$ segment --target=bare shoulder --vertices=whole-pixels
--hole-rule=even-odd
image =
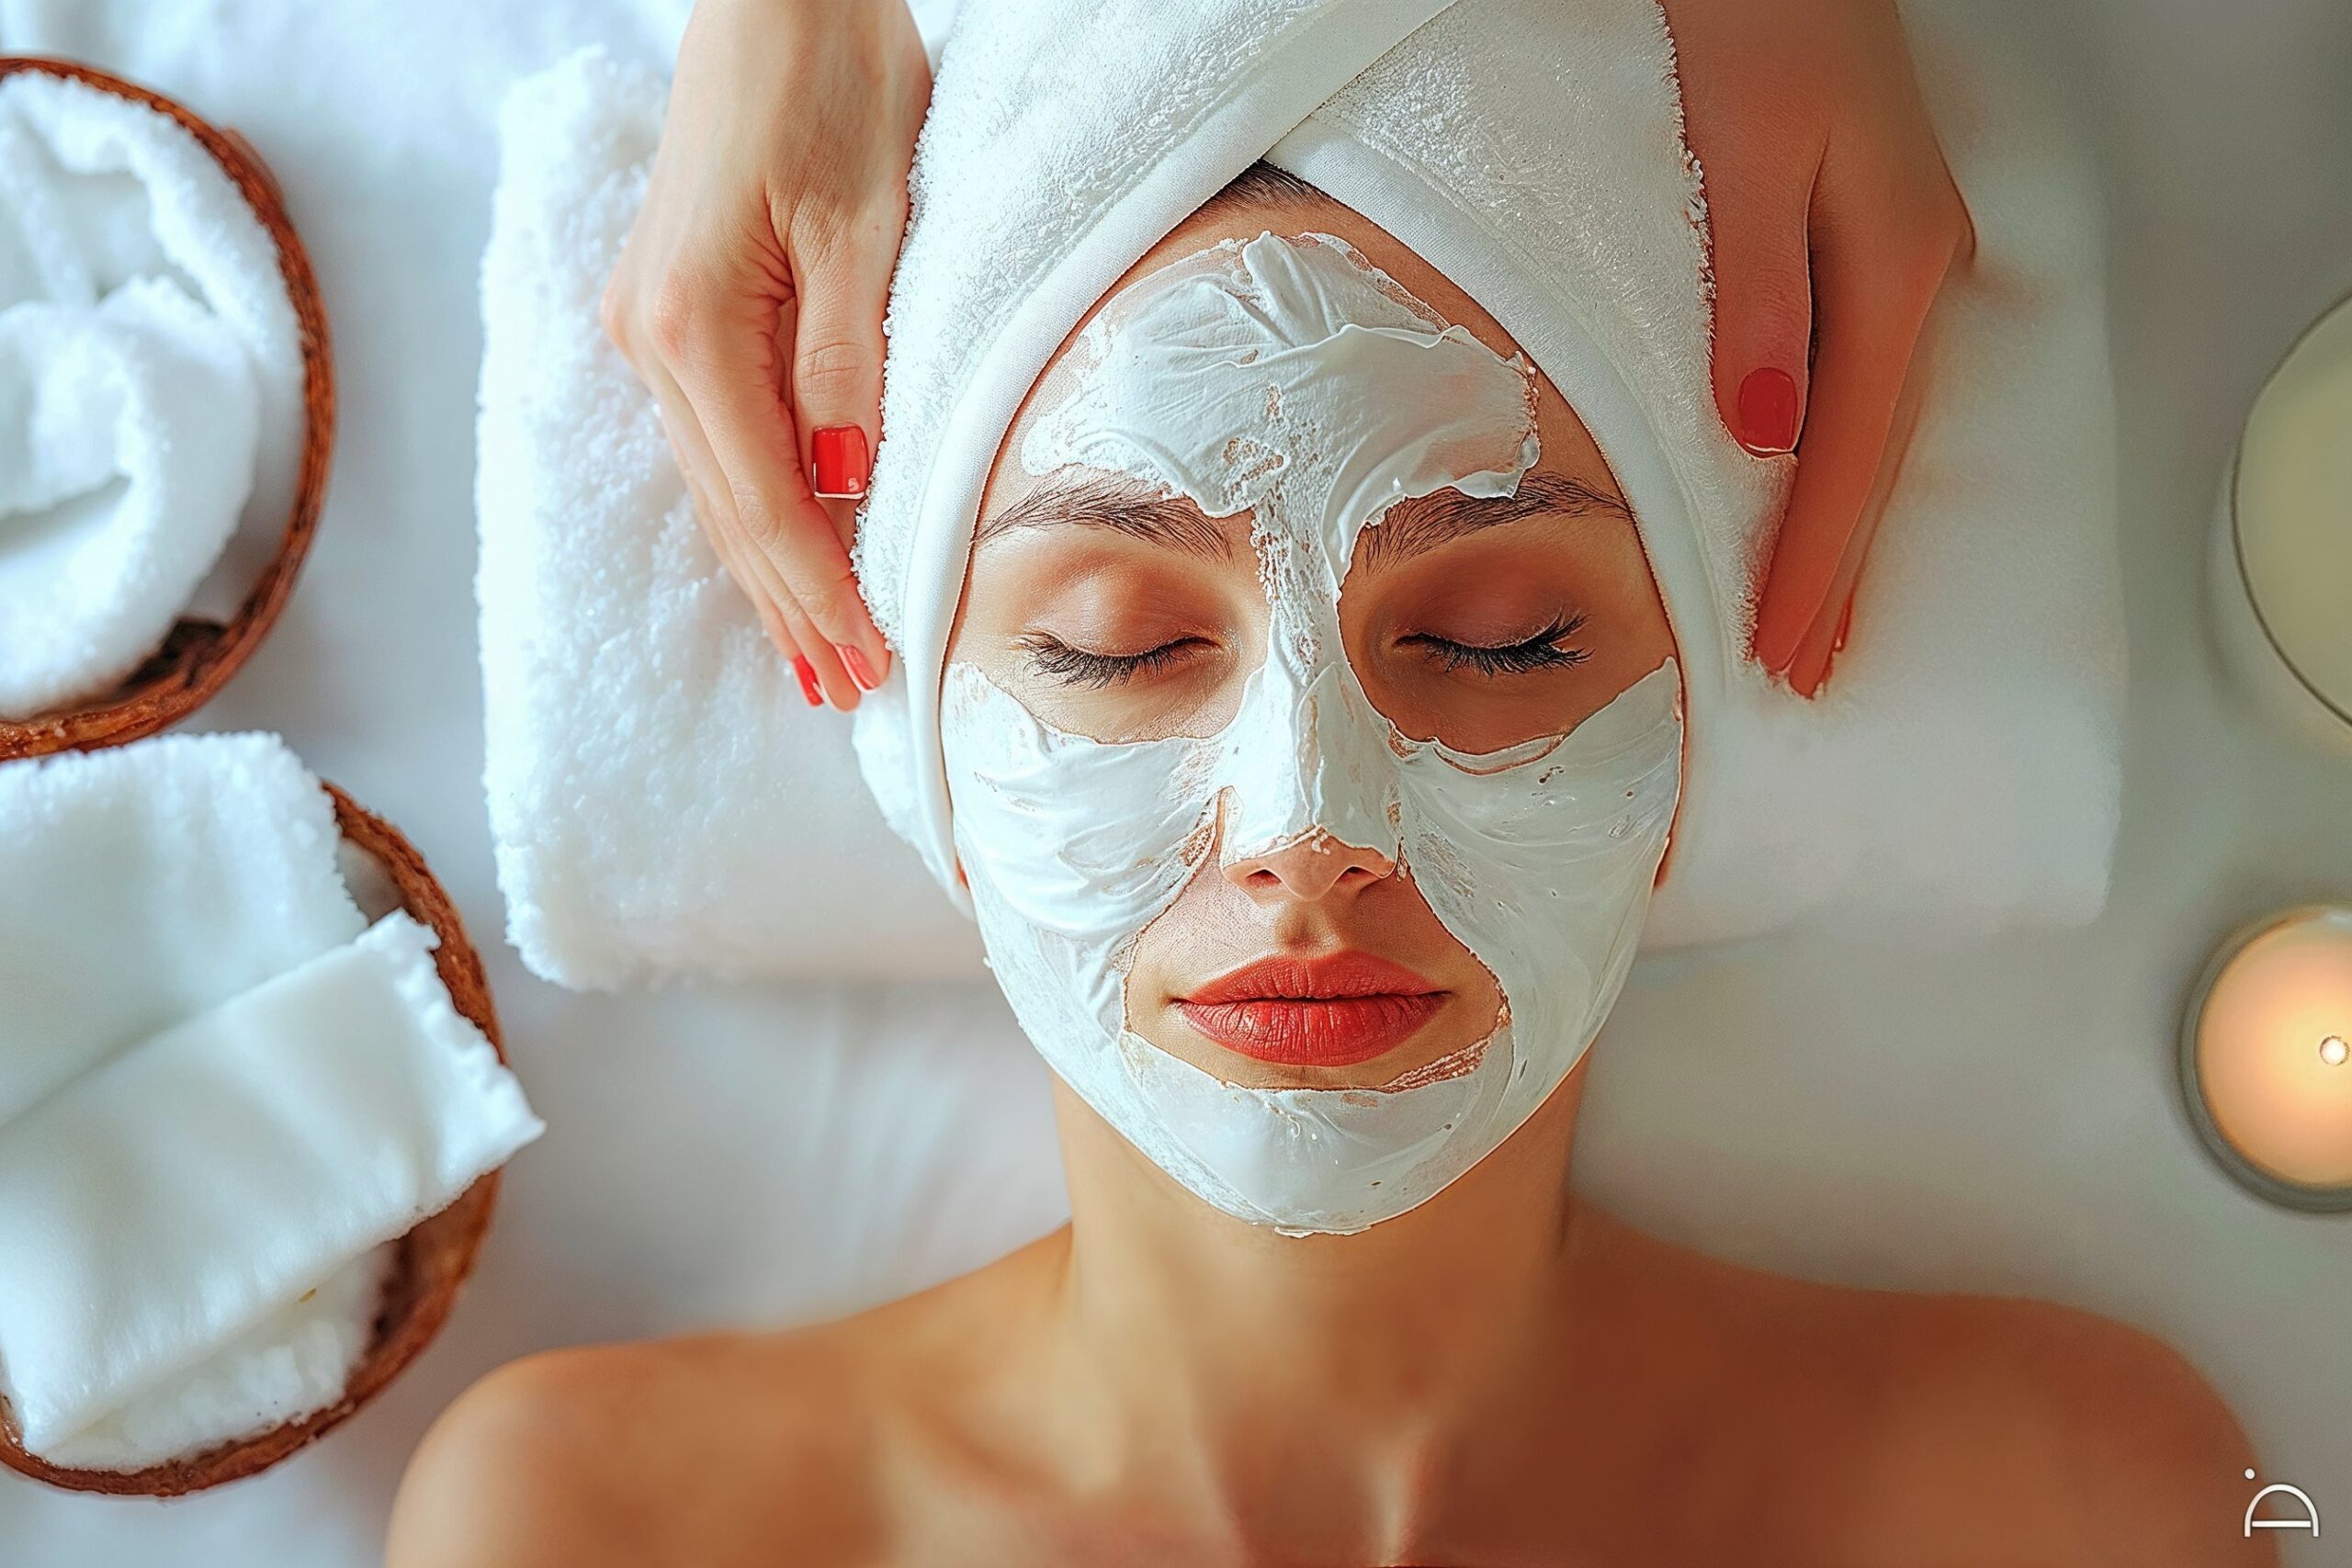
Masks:
[[[2012,1562],[2130,1561],[2141,1568],[2276,1562],[2270,1543],[2244,1536],[2240,1523],[2256,1456],[2233,1411],[2183,1354],[2150,1333],[2091,1313],[2043,1302],[1979,1296],[1859,1292],[1887,1325],[1861,1368],[1877,1387],[1864,1386],[1856,1472],[1868,1479],[1855,1519],[1871,1521],[1881,1538],[1973,1542]]]
[[[2086,1311],[2024,1299],[1861,1289],[1808,1280],[1715,1258],[1604,1220],[1590,1226],[1594,1257],[1635,1283],[1626,1335],[1650,1338],[1650,1382],[1672,1388],[1708,1413],[1704,1440],[1690,1445],[1696,1482],[1713,1495],[1743,1496],[1749,1543],[1769,1537],[1785,1559],[1816,1565],[2132,1562],[2135,1568],[2276,1563],[2267,1531],[2247,1540],[2241,1524],[2258,1463],[2245,1432],[2214,1388],[2181,1353],[2151,1334]]]
[[[774,1561],[781,1549],[796,1562],[859,1562],[870,1556],[868,1405],[858,1396],[855,1357],[841,1353],[854,1334],[837,1325],[779,1336],[716,1336],[541,1352],[499,1369],[468,1390],[435,1422],[413,1458],[396,1499],[387,1545],[387,1568],[564,1568]]]
[[[944,1488],[928,1483],[942,1433],[966,1426],[964,1392],[977,1382],[1003,1380],[1008,1338],[996,1330],[1048,1280],[1058,1237],[1047,1237],[971,1274],[842,1320],[780,1333],[707,1336],[537,1353],[492,1372],[450,1405],[420,1444],[394,1503],[386,1568],[733,1568],[737,1564],[865,1565],[886,1560],[917,1520],[904,1516],[910,1507],[941,1513]]]

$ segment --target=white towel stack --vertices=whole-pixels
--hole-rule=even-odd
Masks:
[[[115,750],[0,766],[0,1387],[28,1450],[70,1467],[135,1469],[266,1428],[332,1404],[371,1342],[388,1244],[446,1206],[542,1130],[491,1043],[455,1008],[432,963],[433,932],[398,911],[368,928],[338,874],[332,807],[316,781],[269,735],[162,738]]]
[[[503,110],[503,163],[482,275],[485,334],[478,450],[481,633],[487,730],[485,782],[511,939],[535,973],[572,987],[607,988],[686,976],[845,979],[978,975],[978,940],[885,825],[861,784],[841,716],[812,711],[700,533],[648,397],[601,330],[596,304],[642,194],[665,100],[660,78],[591,50],[516,87]]]

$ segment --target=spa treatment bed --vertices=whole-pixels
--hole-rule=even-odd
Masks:
[[[2336,1320],[2352,1284],[2352,1226],[2267,1207],[2228,1181],[2199,1148],[2180,1106],[2170,1059],[2180,1008],[2205,954],[2228,929],[2271,907],[2352,892],[2352,817],[2342,767],[2246,714],[2216,675],[2199,606],[2211,500],[2247,399],[2297,328],[2352,282],[2352,119],[2335,67],[2352,48],[2352,18],[2317,0],[2292,0],[2222,34],[2197,0],[2069,0],[2053,6],[1948,2],[1917,11],[1968,14],[2078,119],[2108,203],[2109,317],[2117,367],[2123,579],[2131,654],[2120,834],[2103,915],[2085,927],[1961,939],[1885,924],[1645,958],[1610,1019],[1584,1114],[1577,1184],[1634,1224],[1729,1258],[1846,1283],[2038,1295],[2135,1324],[2178,1346],[2239,1414],[2267,1469],[2352,1519],[2352,1371]],[[125,0],[0,0],[0,51],[63,53],[155,86],[250,138],[286,190],[335,323],[341,411],[334,487],[302,581],[270,640],[194,728],[277,729],[321,774],[351,783],[431,853],[485,953],[512,1062],[549,1131],[504,1184],[500,1221],[441,1339],[363,1415],[263,1478],[168,1507],[66,1495],[0,1474],[0,1561],[42,1568],[191,1568],[232,1561],[352,1568],[378,1562],[393,1488],[424,1428],[460,1389],[497,1364],[539,1347],[821,1316],[871,1303],[985,1262],[1063,1217],[1044,1068],[991,987],[944,919],[920,955],[812,953],[809,969],[926,980],[700,983],[611,994],[565,990],[535,976],[511,944],[486,802],[474,490],[482,263],[508,87],[591,43],[656,68],[674,49],[683,0],[277,7],[239,0],[206,18],[166,18]],[[2283,1545],[2290,1564],[2329,1562],[2326,1541]],[[793,705],[793,724],[844,724]]]

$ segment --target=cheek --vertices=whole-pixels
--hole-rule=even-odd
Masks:
[[[1385,573],[1352,573],[1341,598],[1340,619],[1351,668],[1374,706],[1404,734],[1475,754],[1505,750],[1538,737],[1570,732],[1673,654],[1674,641],[1645,559],[1630,527],[1610,533],[1579,525],[1518,525],[1540,535],[1536,543],[1477,539],[1441,548],[1425,560]],[[1520,649],[1514,657],[1476,659],[1463,649]]]
[[[1106,743],[1212,735],[1231,719],[1247,673],[1263,658],[1266,612],[1250,563],[1183,558],[1162,547],[1098,541],[1017,546],[1008,541],[973,570],[949,660],[972,663],[1053,728]]]

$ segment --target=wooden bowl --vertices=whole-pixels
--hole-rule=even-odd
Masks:
[[[154,732],[193,713],[220,690],[258,646],[281,612],[316,528],[326,486],[334,427],[335,398],[326,317],[311,265],[285,209],[274,178],[248,144],[159,95],[84,65],[49,58],[0,56],[0,78],[25,70],[74,80],[159,110],[189,131],[220,164],[276,244],[281,273],[300,326],[304,372],[305,431],[291,514],[272,558],[227,624],[183,615],[156,651],[111,692],[81,704],[26,717],[0,717],[0,761],[120,744]]]
[[[500,1173],[494,1170],[478,1179],[447,1208],[424,1221],[401,1238],[379,1303],[373,1340],[335,1403],[300,1420],[136,1472],[75,1470],[54,1465],[26,1452],[5,1424],[0,1424],[0,1462],[28,1476],[67,1489],[125,1495],[174,1496],[221,1485],[265,1471],[338,1426],[369,1402],[409,1365],[440,1330],[473,1263],[494,1209]],[[435,966],[458,1010],[481,1030],[503,1062],[505,1055],[482,964],[454,905],[413,846],[400,832],[329,783],[339,829],[345,842],[371,856],[384,869],[406,911],[438,933]]]

